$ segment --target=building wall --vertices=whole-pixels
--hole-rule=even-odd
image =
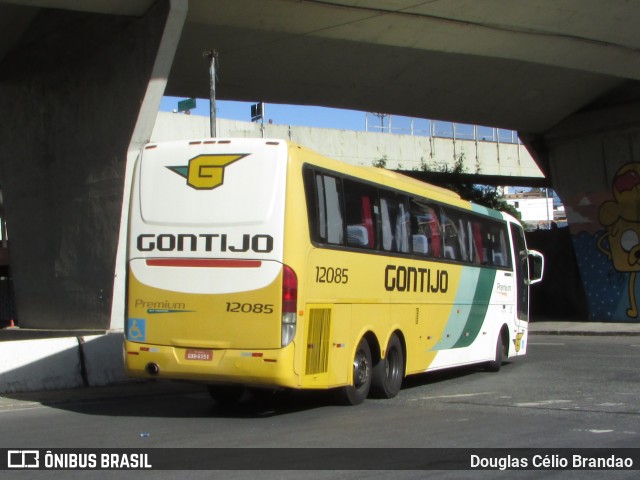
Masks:
[[[541,223],[548,224],[554,220],[553,202],[553,198],[548,198],[542,197],[540,198],[507,198],[506,201],[517,209],[521,214],[521,220],[526,223]]]

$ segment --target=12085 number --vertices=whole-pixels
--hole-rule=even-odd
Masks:
[[[342,268],[326,267],[316,266],[316,283],[326,283],[347,284],[349,280],[347,268]]]
[[[274,309],[274,304],[263,304],[259,303],[255,304],[248,303],[230,302],[226,302],[226,311],[230,313],[246,313],[265,314],[269,314],[273,313]]]

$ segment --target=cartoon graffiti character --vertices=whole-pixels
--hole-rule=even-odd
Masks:
[[[603,203],[599,210],[599,221],[606,228],[606,232],[598,241],[598,247],[612,262],[614,267],[618,272],[630,272],[628,288],[630,308],[626,312],[628,316],[634,318],[638,317],[638,307],[635,295],[635,284],[637,274],[640,270],[640,163],[628,163],[621,167],[616,173],[612,183],[612,188],[614,199]],[[604,243],[608,237],[608,249]]]

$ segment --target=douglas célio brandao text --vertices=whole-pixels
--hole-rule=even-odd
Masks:
[[[485,456],[474,454],[470,454],[470,469],[499,470],[512,470],[525,469],[529,470],[542,469],[592,469],[596,470],[617,469],[634,469],[634,458],[620,456],[613,454],[587,456],[583,454],[572,453],[570,454],[537,454],[521,456],[508,454],[503,456]]]

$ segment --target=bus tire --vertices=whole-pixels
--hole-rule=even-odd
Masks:
[[[489,372],[496,372],[500,371],[500,370],[505,358],[505,338],[502,332],[497,339],[495,353],[495,359],[486,363],[485,370]]]
[[[373,369],[371,392],[376,398],[392,398],[396,396],[401,388],[404,375],[404,354],[402,345],[397,335],[393,334],[387,346],[385,358],[381,359]]]
[[[364,336],[360,341],[356,350],[353,361],[353,382],[351,386],[341,387],[335,390],[336,399],[340,404],[347,405],[357,405],[362,403],[368,396],[372,380],[372,360],[370,347]]]
[[[238,402],[245,392],[245,388],[243,386],[235,385],[209,385],[207,388],[213,400],[220,405],[226,407],[235,405]]]

